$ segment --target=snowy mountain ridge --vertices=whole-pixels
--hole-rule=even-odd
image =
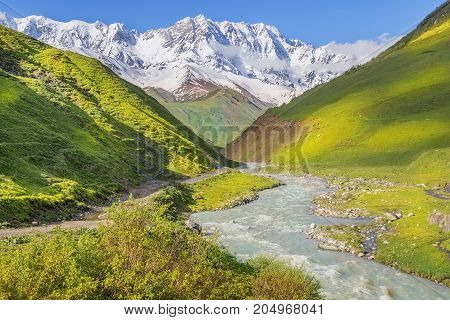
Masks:
[[[31,16],[24,18],[12,18],[0,12],[0,24],[24,33],[57,48],[74,51],[98,59],[123,78],[139,86],[161,88],[173,94],[176,99],[181,101],[196,99],[222,87],[230,88],[246,94],[250,94],[267,103],[278,105],[287,101],[316,85],[326,82],[353,66],[367,61],[380,52],[385,40],[363,49],[352,52],[351,46],[339,51],[339,46],[333,43],[316,48],[299,40],[290,40],[283,36],[277,28],[260,23],[252,24],[241,22],[215,22],[201,15],[194,18],[184,18],[168,28],[154,29],[142,33],[128,29],[123,24],[117,23],[107,25],[101,22],[89,23],[76,20],[64,23],[40,16]]]

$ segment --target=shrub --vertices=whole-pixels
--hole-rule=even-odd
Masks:
[[[297,268],[291,267],[282,262],[264,258],[259,258],[249,262],[258,272],[252,283],[252,290],[254,299],[292,300],[315,300],[324,298],[320,291],[320,284],[315,278],[308,274],[301,268]]]
[[[123,204],[113,206],[109,212],[109,222],[95,231],[84,230],[75,232],[71,231],[57,230],[49,234],[0,241],[0,299],[249,299],[315,299],[320,298],[318,282],[302,270],[289,267],[282,263],[264,259],[255,260],[250,263],[242,263],[214,243],[189,230],[178,217],[188,198],[189,191],[182,186],[171,186],[147,203],[131,200]]]
[[[98,238],[94,233],[86,231],[76,232],[57,230],[51,234],[36,236],[27,241],[17,241],[5,240],[0,243],[0,299],[90,299],[101,298],[99,287],[101,279],[103,261],[101,257],[101,251],[98,245]]]

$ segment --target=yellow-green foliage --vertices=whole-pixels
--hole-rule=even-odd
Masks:
[[[249,263],[259,271],[259,275],[253,280],[253,296],[257,299],[266,299],[288,300],[323,299],[323,297],[320,293],[320,284],[312,276],[307,274],[301,269],[292,268],[281,262],[267,259],[265,258],[256,258]]]
[[[440,243],[440,247],[450,252],[450,236],[449,238]]]
[[[279,180],[258,175],[254,175],[238,172],[240,171],[230,171],[198,182],[193,185],[193,203],[189,204],[189,209],[194,212],[210,210],[214,210],[228,208],[247,202],[257,197],[257,192],[266,189],[280,185]]]
[[[23,238],[12,238],[0,242],[0,298],[5,299],[250,299],[321,299],[318,282],[302,270],[293,268],[275,261],[263,260],[247,263],[240,262],[218,246],[186,228],[183,221],[177,221],[181,213],[172,210],[180,205],[169,202],[181,200],[184,190],[173,190],[145,206],[133,201],[113,207],[109,213],[111,223],[95,231],[72,232],[59,230],[50,234]],[[172,222],[168,217],[175,218]]]
[[[267,111],[283,120],[296,120],[309,126],[309,132],[300,141],[272,155],[272,162],[294,169],[304,167],[304,159],[312,172],[324,172],[342,175],[386,177],[392,180],[414,182],[418,181],[437,185],[446,182],[450,174],[450,72],[450,45],[449,12],[450,4],[446,3],[438,11],[434,13],[415,31],[395,46],[368,63],[355,68],[326,84],[317,87],[303,94],[286,105]]]
[[[87,231],[73,232],[58,230],[49,235],[36,236],[31,238],[8,239],[0,242],[0,299],[97,299],[101,298],[100,281],[103,270],[102,252],[100,251],[98,237],[93,233]]]
[[[418,37],[411,41],[411,45],[412,44],[418,41],[422,41],[427,39],[428,38],[439,34],[447,31],[450,29],[450,21],[446,21],[441,24],[440,24],[436,27],[429,30],[425,32]]]
[[[83,207],[83,202],[102,197],[125,188],[149,176],[191,176],[210,169],[214,166],[215,151],[185,127],[162,106],[143,91],[121,79],[95,59],[52,48],[22,34],[0,26],[0,220],[18,224],[34,219],[53,220],[58,216],[63,219],[74,209]],[[66,207],[66,213],[59,211]]]

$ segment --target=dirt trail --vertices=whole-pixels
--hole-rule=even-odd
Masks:
[[[70,230],[84,228],[92,229],[97,228],[100,224],[105,223],[104,216],[105,210],[115,203],[120,203],[129,199],[132,194],[134,199],[143,200],[158,192],[168,185],[169,181],[155,180],[150,180],[133,189],[129,190],[127,193],[123,193],[118,200],[114,201],[107,205],[103,206],[93,207],[83,214],[82,220],[77,220],[51,223],[47,225],[33,226],[21,228],[16,228],[0,229],[0,238],[6,238],[4,237],[26,235],[34,233],[47,233],[58,227]],[[191,184],[196,182],[222,173],[228,169],[224,168],[185,180],[180,180],[178,181]]]

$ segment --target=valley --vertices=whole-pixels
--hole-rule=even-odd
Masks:
[[[450,299],[450,2],[446,2],[426,17],[414,30],[402,37],[377,45],[377,52],[340,52],[336,43],[315,47],[299,40],[288,39],[275,27],[261,23],[215,22],[202,15],[181,20],[168,27],[138,32],[119,23],[60,22],[40,16],[13,18],[0,13],[0,299]]]
[[[203,97],[188,101],[178,101],[169,93],[150,88],[145,91],[164,106],[180,121],[188,126],[189,128],[203,139],[220,148],[224,147],[241,135],[241,133],[269,108],[273,106],[247,94],[246,96],[232,89],[218,89]]]

